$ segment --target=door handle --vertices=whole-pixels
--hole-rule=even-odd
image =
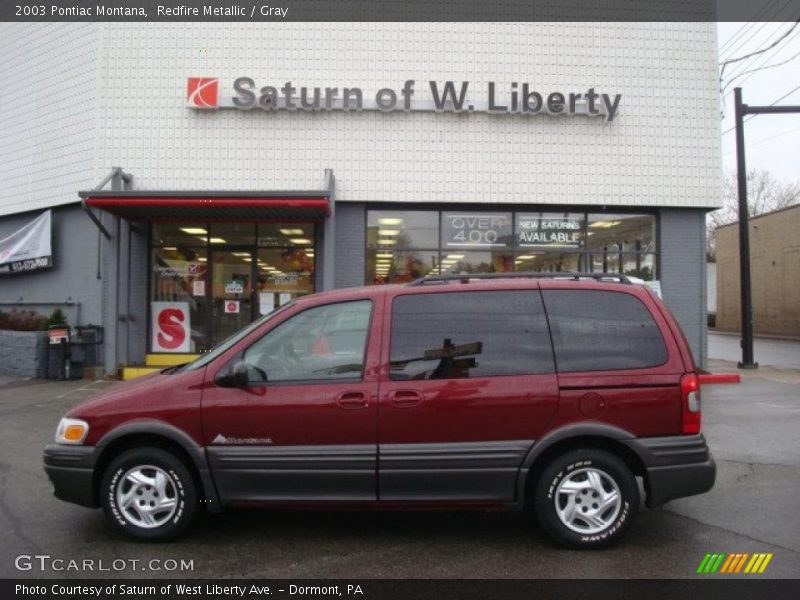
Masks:
[[[336,400],[340,407],[347,409],[354,409],[367,408],[369,403],[366,394],[362,392],[346,392],[339,395]]]
[[[399,408],[408,408],[416,406],[422,403],[424,398],[421,393],[413,390],[398,390],[390,393],[390,399],[395,406]]]

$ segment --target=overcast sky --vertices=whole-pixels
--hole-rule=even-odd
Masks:
[[[786,33],[791,32],[772,49],[749,59],[728,65],[725,70],[723,84],[727,84],[732,78],[741,75],[728,86],[724,96],[724,117],[721,121],[721,133],[734,127],[733,87],[742,86],[744,103],[752,105],[770,105],[792,90],[796,90],[779,102],[780,105],[800,105],[800,24],[792,30],[794,23],[769,23],[718,23],[718,36],[721,61],[743,56],[769,46]],[[778,178],[794,181],[800,181],[800,114],[754,115],[745,124],[746,157],[748,166],[770,171]],[[722,133],[723,168],[727,173],[736,168],[735,132]],[[787,64],[751,73],[745,72],[784,62]]]

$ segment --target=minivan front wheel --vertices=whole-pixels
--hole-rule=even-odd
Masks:
[[[182,461],[168,451],[158,448],[143,447],[129,450],[112,459],[101,480],[100,499],[106,516],[116,529],[135,539],[154,541],[164,541],[173,539],[185,531],[195,515],[197,503],[197,489],[191,474]]]
[[[556,457],[544,470],[536,486],[534,494],[534,508],[540,525],[554,539],[561,544],[572,548],[585,549],[606,547],[621,538],[631,525],[638,511],[640,499],[638,487],[634,476],[629,467],[616,456],[603,450],[579,449]]]

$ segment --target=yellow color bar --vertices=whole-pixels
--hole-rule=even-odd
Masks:
[[[759,573],[763,573],[765,570],[770,561],[773,556],[773,553],[767,553],[764,560],[760,566]]]

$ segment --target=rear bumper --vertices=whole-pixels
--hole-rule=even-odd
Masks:
[[[96,461],[96,447],[68,446],[56,444],[49,444],[44,451],[44,468],[54,487],[54,495],[59,499],[92,508],[98,507],[94,492],[94,468]]]
[[[673,499],[705,493],[714,486],[716,475],[716,465],[703,435],[699,434],[690,436],[676,436],[652,438],[642,438],[626,441],[627,445],[640,457],[646,469],[645,478],[646,505],[651,508],[658,507]]]

